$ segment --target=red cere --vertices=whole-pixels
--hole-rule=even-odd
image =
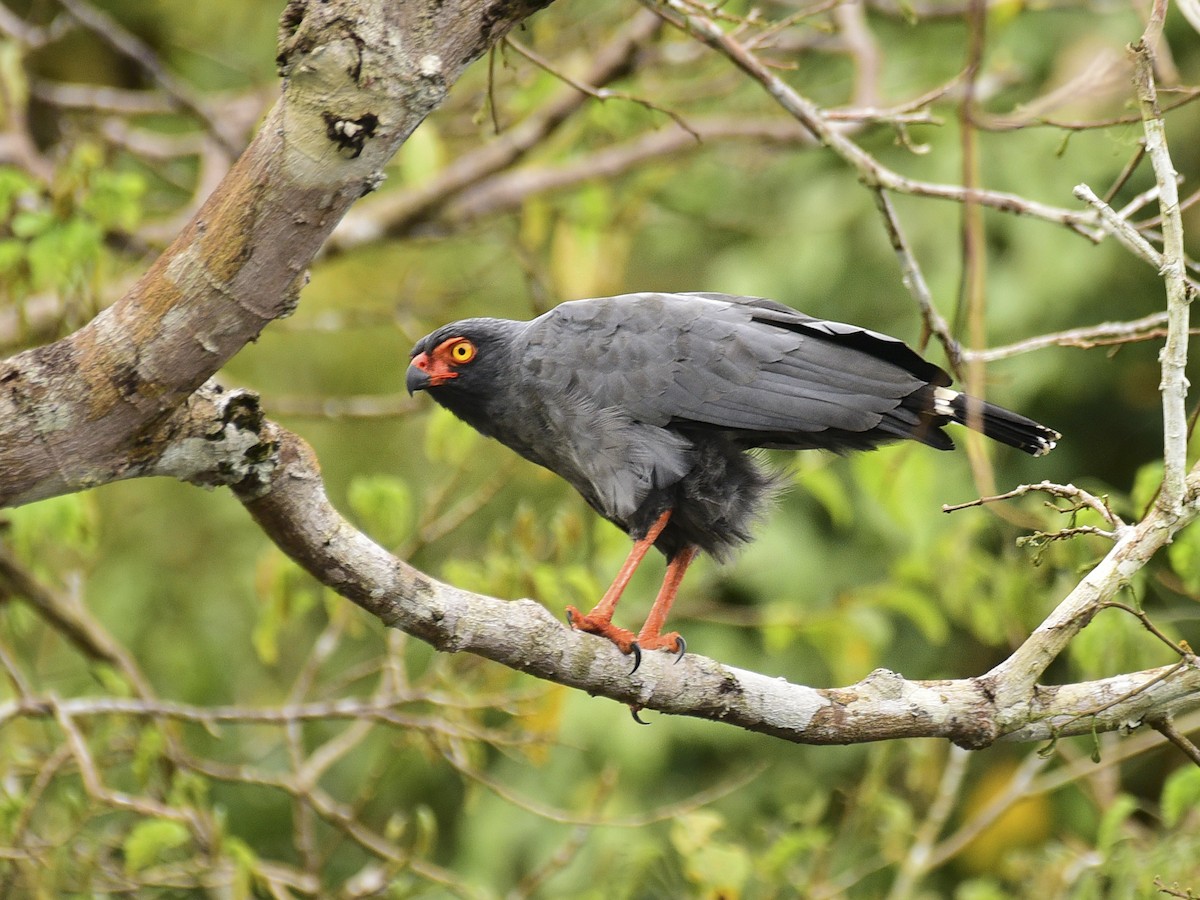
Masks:
[[[458,373],[452,370],[451,365],[442,352],[444,345],[432,350],[432,354],[423,352],[417,355],[412,361],[412,365],[429,376],[429,386],[436,386],[458,377]]]

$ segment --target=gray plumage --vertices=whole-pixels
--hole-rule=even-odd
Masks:
[[[940,426],[954,420],[1035,455],[1051,450],[1060,435],[1024,417],[949,389],[950,376],[896,339],[850,325],[813,318],[769,300],[707,293],[681,294],[645,293],[564,303],[529,323],[479,317],[446,325],[416,343],[408,378],[409,391],[422,389],[473,427],[563,477],[603,516],[639,539],[664,510],[674,510],[656,544],[670,559],[690,544],[719,557],[749,538],[750,525],[776,487],[776,479],[747,451],[755,448],[861,450],[899,439],[913,439],[942,450],[954,447]],[[446,363],[442,378],[425,368],[437,350],[458,337],[471,342],[474,356],[464,364]]]

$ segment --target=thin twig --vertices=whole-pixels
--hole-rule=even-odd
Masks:
[[[239,141],[226,134],[222,125],[187,84],[168,71],[152,48],[121,25],[108,14],[81,0],[58,0],[72,18],[106,42],[111,47],[137,64],[169,95],[177,106],[198,118],[215,141],[230,159],[236,158],[242,149]]]
[[[902,900],[911,896],[922,876],[930,870],[931,851],[958,799],[968,766],[970,751],[952,745],[949,749],[939,786],[925,817],[917,829],[913,842],[901,863],[894,882],[888,896],[888,900]]]
[[[1088,185],[1080,184],[1075,187],[1073,192],[1076,197],[1083,200],[1096,209],[1106,230],[1134,254],[1160,269],[1163,261],[1162,254],[1147,241],[1133,225],[1100,199]]]
[[[1020,215],[1028,215],[1060,224],[1090,239],[1094,239],[1095,218],[1092,214],[1052,207],[1011,193],[924,182],[908,178],[885,166],[830,124],[821,109],[773,73],[732,35],[726,33],[713,20],[720,17],[716,9],[705,4],[680,0],[641,0],[643,4],[656,11],[674,25],[720,52],[739,68],[760,83],[774,100],[817,138],[853,168],[865,185],[894,192],[961,202],[971,202]]]
[[[945,514],[994,502],[1016,498],[1035,491],[1041,492],[1072,501],[1076,506],[1067,509],[1053,508],[1062,513],[1074,512],[1084,507],[1090,508],[1116,529],[1120,530],[1127,527],[1126,523],[1112,510],[1106,498],[1098,497],[1072,484],[1065,485],[1045,481],[1035,484],[1025,484],[1002,494],[978,498],[969,502],[952,505],[943,505],[942,510]]]
[[[1200,748],[1184,735],[1176,729],[1170,717],[1149,720],[1149,724],[1187,756],[1198,766],[1200,766]]]
[[[598,88],[572,77],[555,66],[530,48],[508,35],[504,40],[507,45],[538,67],[579,91],[596,100],[604,101],[616,99],[630,102],[667,116],[698,142],[702,139],[679,113],[644,98],[626,92],[605,88]]]
[[[952,335],[949,324],[936,307],[920,266],[908,244],[889,196],[885,190],[877,187],[873,193],[884,220],[885,228],[901,265],[902,280],[918,304],[926,330],[938,339],[947,355],[950,365],[956,376],[960,376],[963,359],[959,342]]]
[[[1109,322],[1041,335],[1010,344],[981,350],[967,349],[963,351],[964,357],[989,362],[1008,358],[1050,347],[1070,347],[1086,349],[1117,344],[1131,343],[1153,339],[1164,335],[1168,313],[1160,312],[1137,319],[1124,322]]]
[[[1176,172],[1167,145],[1164,120],[1159,106],[1154,77],[1154,50],[1166,15],[1166,0],[1155,0],[1150,21],[1142,39],[1130,48],[1135,68],[1135,85],[1142,114],[1146,143],[1159,191],[1159,204],[1163,219],[1163,249],[1160,270],[1166,286],[1168,321],[1168,335],[1161,355],[1164,446],[1164,476],[1158,502],[1168,512],[1177,513],[1185,499],[1187,456],[1186,368],[1188,351],[1190,290],[1187,282]]]

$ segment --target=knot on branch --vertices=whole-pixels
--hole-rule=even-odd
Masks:
[[[279,444],[274,425],[265,418],[258,395],[246,389],[227,390],[211,380],[201,387],[155,437],[162,449],[151,473],[173,477],[204,487],[231,486],[244,496],[252,496],[265,490],[277,462]]]
[[[374,136],[379,126],[379,117],[369,112],[356,118],[344,118],[325,113],[323,117],[326,124],[326,133],[330,140],[334,142],[340,154],[349,159],[354,159],[360,156],[369,139]]]

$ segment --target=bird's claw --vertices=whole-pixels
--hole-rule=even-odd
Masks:
[[[631,705],[629,707],[633,720],[641,725],[649,725],[649,723],[640,718],[639,713],[645,707]]]
[[[565,611],[568,624],[573,630],[593,634],[606,639],[615,644],[620,652],[634,655],[634,664],[630,674],[637,672],[642,660],[642,650],[636,637],[632,632],[614,625],[605,617],[585,615],[573,606],[568,606]]]
[[[675,654],[673,662],[677,663],[686,652],[686,642],[680,634],[674,632],[664,635],[644,631],[639,636],[612,624],[608,616],[585,615],[573,606],[568,606],[565,611],[567,622],[572,629],[596,635],[609,640],[623,653],[633,656],[634,660],[630,675],[638,671],[642,663],[644,650],[668,650]]]

